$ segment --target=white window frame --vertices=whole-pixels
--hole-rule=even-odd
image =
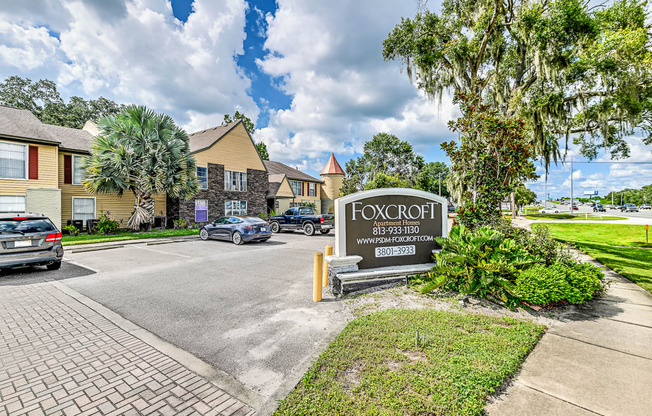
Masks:
[[[18,198],[22,198],[23,202],[23,205],[24,209],[22,210],[0,211],[0,213],[4,213],[15,212],[17,213],[26,212],[26,196],[24,195],[0,195],[0,198],[7,197]]]
[[[97,204],[96,197],[72,197],[72,204],[71,209],[72,213],[71,214],[72,220],[76,220],[75,215],[75,200],[78,199],[92,199],[94,202],[94,206],[93,219],[97,219]]]
[[[312,197],[316,197],[316,183],[310,182],[309,185],[309,189],[308,196]]]
[[[83,184],[82,175],[83,177],[83,172],[80,172],[79,178],[80,180],[79,181],[75,181],[76,176],[75,173],[75,160],[79,160],[79,166],[77,170],[82,171],[81,166],[81,164],[83,156],[79,155],[72,155],[72,164],[71,168],[72,172],[72,184],[75,185],[81,185]]]
[[[208,200],[206,199],[196,199],[195,202],[195,222],[207,222],[208,220]],[[197,206],[198,205],[197,202],[199,201],[204,201],[206,202],[205,207],[206,205],[206,220],[201,220],[201,221],[197,219],[197,211],[198,213]],[[202,212],[205,210],[200,210],[198,211]]]
[[[225,203],[224,208],[225,216],[246,216],[247,214],[248,206],[248,202],[245,200],[226,200]],[[232,210],[227,210],[227,203],[231,203],[231,205],[233,208],[233,203],[236,203],[241,207],[236,210],[232,208],[230,209]],[[245,205],[244,209],[244,213],[242,213],[242,203],[243,201]]]
[[[29,145],[26,144],[7,141],[1,141],[0,139],[0,143],[4,143],[12,145],[20,146],[24,148],[25,160],[25,176],[22,178],[14,178],[4,177],[0,176],[0,179],[7,180],[28,180],[29,176]]]
[[[224,179],[225,191],[247,192],[247,172],[234,171],[224,170]],[[234,179],[233,178],[234,174],[236,185],[233,184]]]
[[[196,176],[198,180],[200,187],[201,190],[207,190],[208,188],[208,168],[206,167],[196,166]],[[199,177],[198,170],[200,169],[205,169],[206,173],[206,178],[205,187],[201,180],[199,180],[200,176]]]
[[[303,181],[289,180],[289,183],[292,190],[295,196],[302,196],[303,185]],[[298,186],[299,193],[298,191],[297,193],[297,189],[294,188]]]

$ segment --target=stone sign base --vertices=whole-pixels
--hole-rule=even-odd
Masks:
[[[376,286],[394,283],[405,283],[408,277],[423,274],[429,271],[436,264],[430,263],[413,265],[395,266],[358,270],[357,264],[344,266],[336,264],[336,260],[341,258],[336,258],[329,261],[329,281],[332,287],[332,294],[339,296]],[[348,256],[351,257],[360,257],[358,256]]]

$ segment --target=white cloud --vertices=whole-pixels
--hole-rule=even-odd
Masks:
[[[315,165],[323,163],[330,152],[347,155],[361,151],[363,143],[379,132],[384,131],[409,141],[421,152],[447,138],[452,136],[446,126],[446,122],[457,115],[450,99],[445,98],[441,107],[429,101],[409,83],[399,64],[384,62],[382,58],[382,42],[402,17],[413,17],[417,3],[409,2],[363,0],[355,2],[340,0],[325,2],[314,0],[279,0],[277,14],[267,16],[267,39],[265,43],[268,55],[257,63],[263,71],[279,80],[280,89],[292,97],[291,107],[270,112],[270,126],[257,131],[257,139],[266,141],[272,158],[292,163],[305,162],[306,156]]]
[[[255,119],[259,110],[247,91],[251,84],[235,62],[234,56],[243,53],[242,45],[245,38],[245,14],[248,6],[244,0],[194,0],[192,13],[185,24],[174,18],[171,5],[168,0],[133,0],[111,1],[97,0],[80,2],[64,0],[27,0],[10,4],[0,12],[0,76],[5,77],[16,74],[36,79],[46,77],[55,80],[63,94],[90,97],[105,96],[119,102],[143,104],[172,115],[179,123],[192,130],[220,124],[223,115],[239,109]],[[60,40],[50,34],[44,25],[58,33]]]

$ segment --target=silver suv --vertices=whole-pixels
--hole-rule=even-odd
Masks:
[[[621,212],[639,212],[639,210],[637,206],[633,204],[624,204],[621,208]]]
[[[62,245],[62,235],[50,219],[40,214],[28,213],[0,213],[0,269],[33,265],[45,265],[50,270],[55,270],[60,268],[64,252]]]

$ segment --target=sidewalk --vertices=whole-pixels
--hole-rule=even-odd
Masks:
[[[100,314],[57,286],[57,282],[0,287],[0,416],[39,415],[137,415],[141,414],[164,415],[252,415],[254,410],[181,364],[175,355],[164,353]]]
[[[583,415],[626,416],[649,415],[652,407],[652,295],[608,268],[605,273],[606,278],[611,284],[605,296],[590,303],[589,309],[579,309],[565,321],[553,324],[528,358],[512,385],[497,400],[486,407],[486,413],[491,416]],[[600,265],[588,256],[584,256],[586,261]]]

